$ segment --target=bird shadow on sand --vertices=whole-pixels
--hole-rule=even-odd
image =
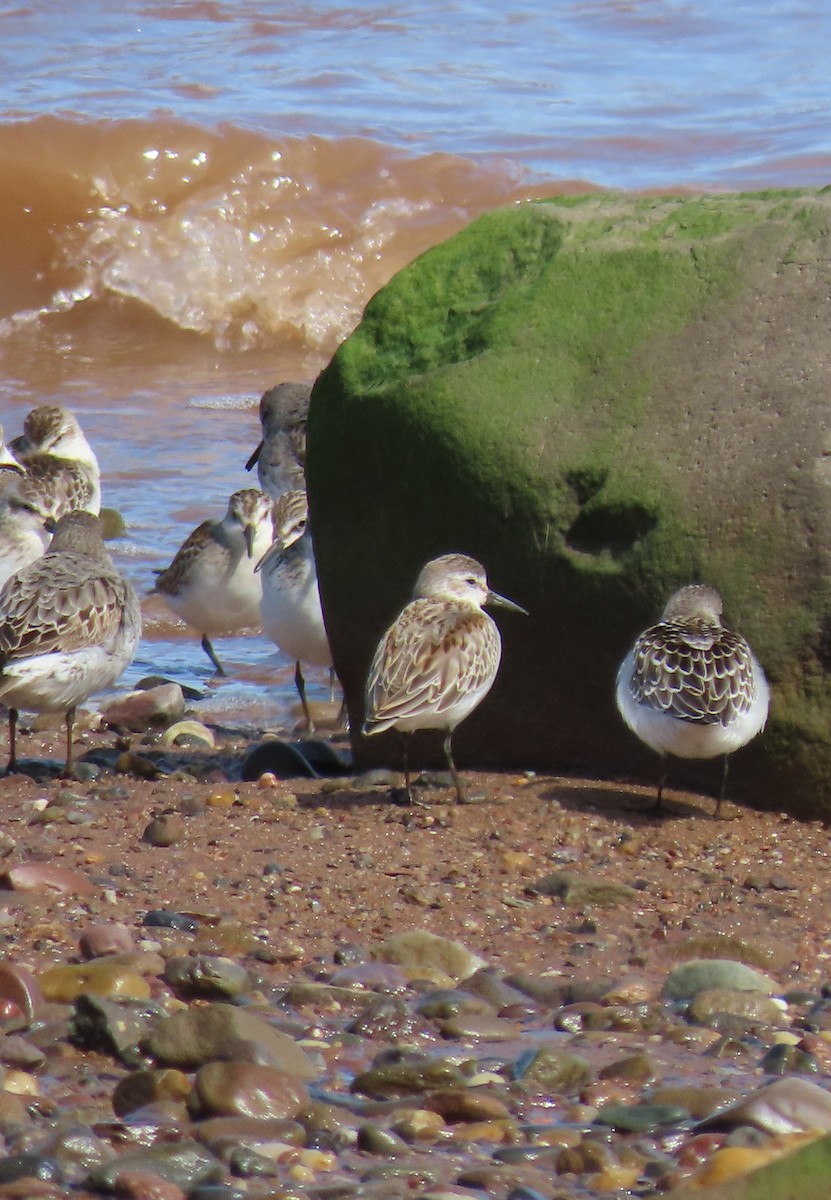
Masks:
[[[540,799],[556,802],[561,809],[571,812],[597,812],[610,819],[618,819],[623,822],[641,824],[693,817],[711,819],[716,798],[703,794],[665,788],[660,808],[655,807],[656,787],[616,780],[602,781],[563,777],[558,777],[551,786],[539,791]],[[721,820],[729,819],[733,807],[728,803],[724,807]]]

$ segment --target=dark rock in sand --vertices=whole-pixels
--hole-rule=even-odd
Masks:
[[[137,1002],[109,1000],[86,992],[77,997],[70,1025],[70,1034],[77,1045],[116,1056],[129,1065],[135,1065],[142,1060],[138,1047],[149,1034],[162,1014],[161,1006],[151,1001]]]
[[[242,763],[241,774],[243,781],[255,781],[264,774],[271,773],[280,778],[306,777],[317,778],[319,773],[297,744],[277,739],[268,739],[249,749]]]

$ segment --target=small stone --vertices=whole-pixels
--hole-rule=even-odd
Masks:
[[[199,928],[199,923],[196,919],[186,915],[166,910],[151,910],[145,915],[143,922],[144,926],[172,929],[184,932],[195,933]]]
[[[466,1039],[480,1041],[506,1041],[520,1036],[523,1027],[505,1019],[480,1013],[464,1013],[441,1022],[439,1027],[443,1036],[453,1039]]]
[[[125,925],[115,922],[89,924],[83,931],[79,939],[79,946],[82,953],[86,958],[95,958],[114,953],[131,951],[136,947],[132,934]]]
[[[147,779],[152,780],[158,778],[159,774],[158,766],[150,758],[130,752],[123,752],[115,761],[114,768],[117,773],[132,776],[139,779]]]
[[[357,987],[378,991],[386,994],[405,991],[407,985],[405,975],[396,965],[382,962],[367,962],[345,967],[337,972],[331,977],[330,982],[333,986],[350,988]],[[426,1012],[420,1003],[417,1007],[421,1015],[434,1015]]]
[[[318,1074],[307,1054],[294,1040],[270,1025],[252,1012],[228,1004],[210,1003],[199,1007],[193,1006],[160,1020],[147,1041],[147,1048],[162,1064],[186,1069],[200,1066],[213,1060],[231,1057],[268,1064],[300,1079],[312,1079]]]
[[[185,1192],[174,1182],[165,1179],[156,1172],[149,1170],[132,1169],[122,1171],[117,1177],[115,1185],[119,1197],[123,1197],[127,1200],[185,1200]]]
[[[692,998],[702,991],[714,988],[725,988],[771,995],[781,990],[771,977],[742,963],[731,960],[717,959],[698,959],[685,962],[672,969],[666,979],[663,988],[663,994],[672,999]]]
[[[121,1117],[152,1104],[166,1100],[184,1101],[188,1098],[192,1087],[191,1080],[183,1072],[170,1068],[137,1070],[123,1077],[116,1086],[112,1095],[112,1107],[117,1116]]]
[[[347,1032],[361,1037],[390,1042],[411,1042],[416,1036],[428,1034],[427,1022],[405,1002],[395,997],[374,997],[368,1004],[347,1026]],[[297,997],[297,987],[289,988],[288,998]],[[344,1002],[348,1002],[347,997],[343,996]]]
[[[202,1115],[235,1115],[260,1119],[293,1118],[309,1101],[308,1091],[298,1077],[272,1067],[246,1062],[209,1062],[197,1071],[191,1101],[192,1109]]]
[[[151,1002],[112,1000],[88,992],[84,992],[77,997],[69,1028],[70,1036],[75,1045],[116,1056],[129,1065],[135,1065],[141,1061],[140,1045],[149,1034],[160,1014],[159,1006]]]
[[[40,984],[34,974],[27,968],[19,964],[0,960],[0,1000],[10,1001],[19,1010],[26,1026],[38,1017],[45,1003],[45,999]]]
[[[658,1071],[654,1060],[647,1053],[636,1053],[615,1061],[600,1070],[598,1077],[603,1080],[610,1079],[635,1080],[642,1083],[653,1082],[658,1078]]]
[[[598,877],[565,871],[548,874],[526,888],[530,894],[550,895],[562,899],[565,904],[575,907],[593,906],[605,908],[616,908],[622,906],[632,906],[641,902],[642,898],[636,890],[624,884]]]
[[[723,1108],[736,1097],[720,1086],[699,1087],[678,1084],[671,1086],[658,1088],[650,1092],[650,1101],[656,1104],[673,1106],[686,1109],[694,1120],[704,1120]]]
[[[484,1088],[466,1088],[464,1089],[441,1089],[430,1094],[425,1101],[424,1107],[439,1114],[447,1123],[501,1120],[511,1117],[510,1110],[503,1101],[489,1093]]]
[[[782,1026],[788,1024],[788,1018],[776,1001],[752,991],[744,991],[720,987],[705,989],[696,993],[691,1002],[688,1012],[689,1019],[704,1024],[712,1023],[715,1016],[725,1014],[743,1018],[748,1022],[755,1022],[767,1025]]]
[[[801,1132],[813,1129],[831,1132],[831,1094],[819,1085],[796,1076],[790,1076],[775,1081],[713,1114],[706,1124],[709,1128],[731,1128],[742,1125],[751,1125],[770,1134]]]
[[[0,878],[0,885],[16,891],[44,894],[73,895],[84,897],[96,896],[98,890],[90,881],[87,876],[73,870],[48,863],[33,863],[10,867]]]
[[[450,1086],[464,1086],[465,1080],[458,1066],[452,1063],[430,1059],[426,1060],[383,1063],[355,1076],[350,1085],[350,1092],[366,1095],[374,1099],[400,1098]]]
[[[150,821],[142,835],[142,840],[155,847],[164,848],[170,847],[180,841],[184,834],[184,823],[182,817],[176,813],[167,813],[159,816]]]
[[[142,1000],[150,998],[151,990],[146,980],[140,974],[125,968],[100,959],[84,964],[58,964],[41,972],[38,979],[46,1000],[70,1003],[84,992],[103,997]]]
[[[793,947],[770,938],[750,937],[713,931],[708,931],[672,946],[672,954],[679,959],[725,959],[742,962],[750,966],[770,970],[786,969],[791,960]]]
[[[816,1056],[796,1045],[780,1044],[773,1046],[766,1052],[761,1061],[760,1067],[764,1073],[770,1075],[782,1075],[788,1073],[811,1074],[816,1075],[821,1071]]]
[[[182,689],[177,683],[166,683],[153,687],[133,692],[119,698],[102,709],[102,718],[107,725],[116,728],[142,732],[154,726],[168,726],[183,717],[185,705]]]
[[[32,1123],[32,1119],[29,1112],[28,1106],[25,1100],[10,1092],[0,1090],[0,1128],[5,1136],[20,1130]]]
[[[462,944],[423,930],[413,930],[392,936],[375,948],[373,957],[411,969],[420,967],[437,968],[456,981],[463,980],[485,965],[483,960],[465,948]]]
[[[135,1171],[150,1172],[177,1185],[191,1195],[195,1185],[208,1182],[220,1182],[225,1176],[225,1168],[219,1160],[195,1142],[184,1140],[171,1143],[161,1143],[136,1152],[124,1154],[90,1172],[85,1185],[93,1190],[118,1191],[118,1181],[122,1174]]]
[[[43,1065],[46,1056],[41,1048],[28,1041],[24,1037],[14,1034],[7,1034],[0,1039],[0,1063],[8,1066],[26,1069],[36,1070]]]
[[[407,1142],[432,1142],[438,1139],[445,1126],[445,1122],[439,1113],[426,1109],[412,1109],[392,1125],[392,1130]]]
[[[205,798],[205,805],[209,808],[231,808],[237,803],[238,797],[235,791],[230,787],[214,788]]]
[[[601,1109],[595,1118],[596,1124],[609,1126],[620,1132],[644,1133],[663,1127],[677,1125],[689,1120],[691,1114],[681,1106],[647,1104],[627,1105],[611,1104]]]
[[[388,1158],[394,1158],[409,1152],[409,1148],[404,1140],[393,1131],[383,1129],[373,1123],[366,1123],[359,1128],[357,1136],[357,1145],[358,1149],[368,1153]]]
[[[577,1092],[590,1081],[593,1075],[590,1065],[584,1058],[564,1049],[557,1044],[544,1044],[539,1049],[521,1057],[515,1068],[515,1074],[530,1090],[568,1094]]]
[[[202,746],[214,749],[216,742],[215,736],[210,728],[200,722],[193,720],[182,720],[170,725],[164,732],[161,739],[162,746],[168,747],[179,744]]]
[[[215,998],[236,996],[252,989],[250,974],[241,966],[230,959],[217,956],[195,955],[191,956],[175,956],[168,959],[164,969],[164,978],[173,987],[189,994]]]
[[[0,1185],[12,1183],[17,1180],[28,1179],[61,1183],[64,1177],[59,1161],[49,1156],[32,1152],[26,1152],[11,1155],[0,1160]]]

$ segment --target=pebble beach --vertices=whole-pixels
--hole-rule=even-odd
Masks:
[[[311,776],[240,778],[254,747],[275,746],[241,730],[212,728],[210,748],[194,722],[179,736],[89,728],[79,749],[79,780],[50,779],[62,736],[56,727],[23,734],[28,774],[0,780],[0,933],[8,949],[0,964],[2,1092],[0,1096],[0,1197],[85,1195],[232,1200],[236,1197],[496,1197],[500,1200],[570,1200],[589,1195],[648,1196],[732,1178],[831,1129],[831,1102],[822,1085],[831,1066],[831,983],[825,915],[828,833],[822,826],[730,806],[714,822],[711,798],[669,790],[662,819],[648,813],[655,792],[642,786],[553,776],[463,773],[474,803],[459,807],[444,775],[423,776],[421,806],[399,806],[397,773],[337,774]]]

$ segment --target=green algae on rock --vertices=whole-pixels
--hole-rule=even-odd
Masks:
[[[652,759],[622,725],[612,703],[615,671],[635,633],[656,617],[675,586],[702,579],[723,593],[728,621],[747,636],[774,684],[769,729],[735,761],[729,794],[763,805],[814,813],[831,809],[831,691],[824,675],[831,613],[831,430],[825,364],[831,249],[831,190],[652,198],[598,195],[530,203],[488,213],[452,239],[421,256],[378,293],[315,385],[309,415],[308,481],[321,591],[332,648],[355,730],[361,728],[363,680],[377,639],[404,601],[420,565],[441,552],[462,551],[484,562],[493,585],[530,609],[530,620],[502,617],[503,663],[494,691],[458,732],[459,762],[528,768],[586,767],[595,773],[653,771]],[[717,767],[674,763],[672,779],[716,784]],[[355,737],[359,758],[397,758],[394,742],[372,748]]]

